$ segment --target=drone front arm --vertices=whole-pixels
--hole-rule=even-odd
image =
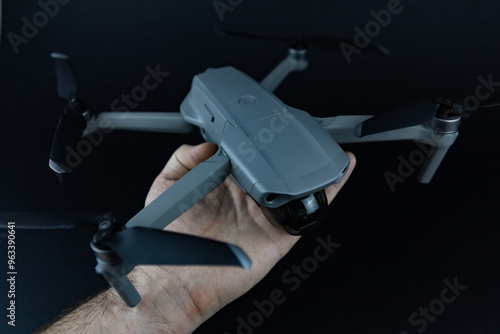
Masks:
[[[192,129],[192,125],[184,120],[182,116],[179,112],[102,112],[88,119],[87,126],[83,135],[86,135],[100,129],[104,131],[121,130],[143,131],[169,133],[189,133]]]
[[[425,144],[431,145],[428,156],[417,177],[418,181],[422,183],[429,183],[447,152],[449,148],[454,142],[458,135],[457,131],[449,133],[442,133],[427,125],[420,125],[368,135],[360,138],[356,136],[355,131],[356,126],[362,122],[373,116],[361,115],[359,116],[341,116],[325,118],[315,118],[318,122],[339,144],[346,143],[358,143],[387,141],[410,140]]]
[[[305,57],[305,50],[299,50],[289,49],[289,53],[287,57],[276,66],[260,83],[263,87],[270,91],[274,91],[289,74],[294,71],[299,71],[303,70],[307,67],[308,63]]]
[[[138,226],[158,229],[162,229],[216,188],[226,179],[230,172],[230,160],[220,148],[216,154],[200,164],[177,181],[166,191],[132,218],[128,222],[125,226],[129,228]]]

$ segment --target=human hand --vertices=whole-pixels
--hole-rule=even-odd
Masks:
[[[224,306],[246,292],[265,276],[269,271],[291,248],[300,239],[272,226],[251,197],[246,194],[228,177],[221,185],[167,226],[166,230],[195,235],[227,242],[238,245],[248,254],[252,261],[252,266],[248,271],[235,267],[213,266],[138,266],[128,275],[142,297],[141,302],[134,308],[127,307],[113,289],[109,289],[89,299],[71,312],[65,314],[48,328],[46,333],[89,333],[104,332],[127,333],[185,333],[194,331],[197,327]],[[205,143],[195,146],[182,145],[172,156],[163,170],[153,183],[146,200],[147,205],[198,164],[215,154],[217,148],[214,144]],[[336,196],[351,174],[356,161],[354,155],[348,153],[351,160],[350,166],[342,181],[325,189],[329,204]]]
[[[208,266],[198,267],[188,266],[184,267],[160,266],[153,270],[149,267],[147,272],[160,282],[162,275],[174,276],[182,282],[190,299],[189,303],[196,311],[187,311],[187,320],[193,321],[194,329],[228,303],[245,293],[264,277],[271,269],[291,248],[298,241],[299,237],[290,235],[283,230],[277,229],[270,224],[254,200],[243,192],[231,178],[227,178],[220,186],[165,228],[167,230],[210,238],[238,245],[247,253],[252,261],[252,267],[247,271],[237,267]],[[155,180],[147,196],[146,205],[150,203],[179,179],[197,165],[211,156],[218,150],[214,144],[204,143],[196,146],[182,145],[172,156],[162,171]],[[351,174],[356,162],[354,155],[348,152],[351,163],[348,171],[341,182],[325,189],[329,204],[334,199]]]

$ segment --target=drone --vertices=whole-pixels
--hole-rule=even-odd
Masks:
[[[211,68],[194,76],[190,90],[180,106],[180,112],[127,112],[126,116],[119,112],[92,112],[86,103],[79,99],[76,73],[68,56],[58,53],[50,54],[55,61],[59,96],[68,101],[57,125],[50,153],[49,166],[57,173],[69,172],[65,163],[67,146],[75,147],[81,139],[112,124],[115,130],[131,130],[170,133],[190,133],[194,127],[198,127],[204,140],[219,146],[216,153],[190,171],[167,190],[123,225],[118,224],[112,214],[56,213],[16,216],[38,223],[19,225],[19,228],[67,228],[92,225],[98,227],[90,243],[97,260],[96,272],[104,277],[128,306],[133,307],[140,303],[141,297],[127,276],[135,266],[140,264],[199,265],[218,265],[239,266],[249,270],[252,262],[243,249],[234,244],[162,230],[169,224],[216,188],[229,176],[256,202],[271,223],[292,235],[302,235],[317,227],[326,213],[327,201],[324,189],[342,180],[350,164],[349,157],[338,144],[406,140],[420,142],[434,147],[416,177],[420,183],[429,183],[458,134],[462,113],[469,109],[442,98],[418,101],[375,115],[346,115],[323,118],[314,117],[305,111],[287,105],[272,93],[291,72],[305,70],[308,66],[307,54],[310,49],[331,50],[347,39],[326,35],[310,36],[276,37],[250,34],[217,28],[219,35],[284,42],[288,47],[287,56],[260,82],[233,67]],[[388,50],[372,42],[364,51],[388,55]],[[40,225],[40,221],[47,222],[46,226]]]

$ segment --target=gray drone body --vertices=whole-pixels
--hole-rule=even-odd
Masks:
[[[194,77],[190,91],[181,105],[181,114],[185,120],[200,128],[205,140],[215,143],[231,160],[231,175],[241,188],[260,204],[269,207],[278,207],[294,199],[302,198],[341,180],[348,168],[349,158],[332,137],[306,112],[288,106],[250,77],[232,67],[225,67],[217,69],[210,69]]]

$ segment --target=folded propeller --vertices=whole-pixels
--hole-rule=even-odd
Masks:
[[[236,245],[191,235],[169,231],[140,227],[125,228],[117,224],[112,214],[108,213],[100,214],[93,214],[82,212],[57,212],[55,213],[0,213],[1,228],[7,228],[7,221],[15,221],[17,229],[64,229],[92,227],[97,229],[91,240],[91,247],[95,253],[98,264],[96,268],[96,272],[103,275],[127,304],[130,308],[136,306],[140,301],[140,296],[126,276],[135,265],[205,265],[238,266],[246,269],[250,269],[251,261],[244,251]]]
[[[368,135],[429,123],[436,117],[445,120],[459,119],[464,112],[469,112],[484,108],[499,107],[500,103],[493,103],[486,105],[482,105],[474,107],[465,107],[460,104],[452,102],[451,100],[440,97],[437,97],[433,100],[419,100],[376,115],[357,125],[355,129],[355,135],[360,138]]]

